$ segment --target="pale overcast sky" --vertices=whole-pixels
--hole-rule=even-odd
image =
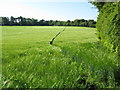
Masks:
[[[88,3],[88,0],[0,0],[0,16],[4,16],[8,17],[12,16],[16,17],[21,16],[28,18],[33,18],[41,20],[39,19],[52,20],[66,20],[83,19],[92,19],[96,20],[97,19],[97,15],[98,15],[97,9],[93,8],[94,6],[90,3]]]

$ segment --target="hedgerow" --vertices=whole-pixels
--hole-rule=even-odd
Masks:
[[[120,17],[118,12],[120,1],[119,3],[115,3],[107,2],[109,3],[105,3],[101,9],[100,9],[98,17],[97,23],[96,27],[97,25],[98,36],[99,38],[104,44],[105,45],[112,51],[118,52],[120,44],[119,42],[120,40],[120,31],[119,33],[120,28],[119,21],[120,21]]]

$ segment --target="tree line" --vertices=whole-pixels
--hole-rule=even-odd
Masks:
[[[16,18],[12,16],[10,18],[8,17],[0,17],[2,20],[2,21],[1,25],[4,26],[75,26],[90,27],[94,27],[95,29],[96,25],[96,21],[92,20],[77,19],[76,19],[73,21],[68,20],[66,21],[51,20],[43,20],[45,19],[40,20],[32,18],[26,18],[21,16]]]

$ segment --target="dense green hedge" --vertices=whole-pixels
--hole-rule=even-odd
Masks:
[[[120,29],[120,15],[119,11],[120,7],[120,2],[118,3],[108,2],[106,3],[105,3],[99,11],[99,13],[96,28],[97,26],[98,35],[99,39],[112,51],[119,52],[120,42],[120,31],[119,33]]]

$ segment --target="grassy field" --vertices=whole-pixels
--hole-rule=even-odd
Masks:
[[[117,64],[116,55],[112,53],[109,52],[105,47],[101,48],[102,45],[99,43],[96,34],[96,29],[94,28],[78,27],[67,27],[66,30],[57,37],[54,42],[53,45],[50,45],[49,42],[58,32],[63,30],[64,27],[50,26],[4,26],[2,29],[2,81],[3,79],[2,86],[4,88],[94,88],[101,87],[99,88],[111,87],[115,87],[117,86],[117,82],[115,78],[115,70],[117,70]]]

